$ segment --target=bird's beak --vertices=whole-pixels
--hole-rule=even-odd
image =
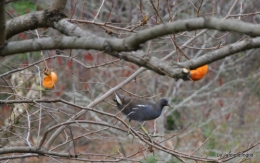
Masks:
[[[168,103],[167,107],[168,105],[171,109],[173,107]]]

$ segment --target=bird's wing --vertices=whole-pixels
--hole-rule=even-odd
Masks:
[[[152,105],[148,104],[137,104],[136,107],[135,106],[132,110],[139,112],[140,111],[146,112],[152,110]]]
[[[149,116],[152,110],[152,105],[148,104],[137,104],[136,107],[135,106],[132,110],[132,117],[130,114],[129,118],[130,117],[134,120],[141,122],[141,121],[145,121],[149,119]]]
[[[134,114],[136,114],[141,117],[145,117],[147,113],[149,113],[152,109],[152,105],[148,104],[138,104],[134,107],[133,107],[131,112],[129,113]]]

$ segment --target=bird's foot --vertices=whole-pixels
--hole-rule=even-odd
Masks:
[[[148,131],[144,128],[142,124],[140,124],[140,127],[149,139],[151,143],[153,143],[152,139],[152,135],[148,133]]]
[[[131,129],[129,126],[126,136],[132,135],[133,137],[132,138],[132,143],[133,143],[135,138],[134,134],[132,134]]]
[[[128,128],[127,135],[127,136],[131,134],[131,132],[130,128]]]
[[[131,134],[131,125],[129,121],[128,126],[127,136]]]
[[[149,139],[151,143],[153,143],[152,139],[152,135],[148,133],[146,134]]]

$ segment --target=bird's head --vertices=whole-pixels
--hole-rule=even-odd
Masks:
[[[169,103],[167,99],[163,98],[161,99],[160,99],[159,103],[162,108],[165,106],[168,106],[172,108],[172,107]]]

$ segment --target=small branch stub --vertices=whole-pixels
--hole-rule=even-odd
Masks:
[[[55,22],[57,22],[62,19],[67,17],[63,12],[58,9],[56,9],[50,10],[48,9],[44,11],[45,20],[49,23],[51,24]]]
[[[186,68],[183,68],[182,71],[183,75],[182,79],[185,80],[190,80],[190,70]]]

